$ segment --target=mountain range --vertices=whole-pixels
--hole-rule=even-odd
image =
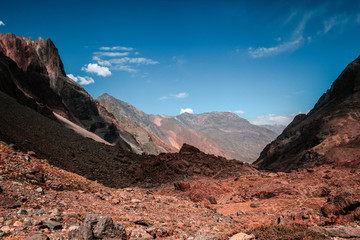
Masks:
[[[174,149],[178,151],[184,143],[190,144],[207,153],[222,156],[231,159],[237,159],[243,161],[251,162],[255,160],[264,146],[276,137],[276,133],[266,128],[254,125],[233,113],[229,112],[213,112],[198,114],[183,113],[177,116],[153,115],[149,115],[137,109],[133,106],[127,103],[117,99],[107,94],[104,94],[96,100],[116,117],[115,118],[120,122],[125,120],[123,116],[140,125],[149,132],[155,135]]]

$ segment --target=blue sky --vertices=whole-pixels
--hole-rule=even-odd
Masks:
[[[255,123],[278,123],[287,124],[296,113],[309,111],[321,96],[346,66],[360,54],[360,2],[355,0],[307,1],[225,1],[137,1],[65,1],[2,1],[0,11],[0,33],[11,32],[15,34],[36,39],[40,36],[44,38],[51,38],[59,50],[67,74],[80,83],[95,98],[105,92],[131,104],[147,113],[156,114],[177,115],[182,110],[197,113],[213,111],[231,111]]]

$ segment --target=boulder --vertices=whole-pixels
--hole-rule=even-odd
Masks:
[[[107,239],[121,239],[126,240],[127,238],[125,228],[121,225],[115,222],[111,218],[107,216],[102,216],[96,215],[90,214],[92,215],[87,215],[84,221],[81,226],[77,229],[69,232],[69,239],[84,240]]]

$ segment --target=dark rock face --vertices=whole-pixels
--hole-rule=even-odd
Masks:
[[[293,169],[311,167],[318,164],[330,163],[337,165],[342,165],[350,167],[355,167],[359,161],[358,157],[360,153],[360,57],[349,64],[346,68],[334,82],[331,87],[318,101],[312,110],[306,115],[302,114],[297,116],[283,132],[280,136],[265,148],[255,163],[261,167],[281,171],[285,171]]]
[[[107,239],[117,239],[126,240],[127,238],[125,228],[121,225],[113,221],[110,217],[106,216],[91,215],[87,215],[82,225],[76,230],[71,231],[69,234],[69,239],[84,240]]]
[[[53,42],[49,39],[44,40],[40,38],[36,41],[30,38],[18,37],[10,33],[5,34],[0,34],[0,90],[20,101],[23,104],[32,108],[46,116],[55,119],[52,111],[66,118],[80,126],[96,134],[110,142],[123,146],[128,149],[130,148],[121,138],[119,133],[112,123],[107,121],[99,114],[96,103],[84,89],[72,80],[66,76],[63,64],[60,58],[58,51]]]

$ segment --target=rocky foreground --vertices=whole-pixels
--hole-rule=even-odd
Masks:
[[[44,159],[38,159],[35,152],[24,153],[16,150],[16,146],[0,142],[0,236],[5,239],[174,239],[241,239],[335,239],[360,237],[360,230],[358,226],[360,218],[360,170],[356,168],[333,168],[327,165],[310,169],[275,173],[260,171],[248,171],[233,177],[219,179],[199,175],[195,175],[181,182],[169,183],[150,188],[132,187],[119,189],[106,187],[96,182],[52,166]]]

